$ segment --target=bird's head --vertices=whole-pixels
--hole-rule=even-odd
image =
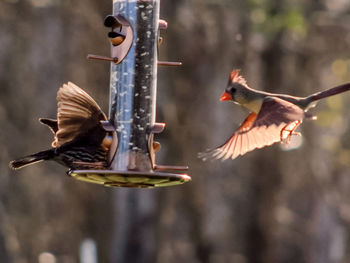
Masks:
[[[241,76],[239,75],[239,71],[241,70],[233,70],[230,74],[229,80],[226,88],[225,91],[220,98],[221,101],[229,100],[236,101],[237,94],[239,94],[246,89],[247,85],[245,79]]]

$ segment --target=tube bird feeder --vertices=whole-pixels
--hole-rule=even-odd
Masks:
[[[148,188],[181,184],[191,180],[190,176],[178,172],[189,168],[185,166],[179,166],[157,165],[155,161],[155,152],[160,149],[160,144],[154,141],[154,134],[162,132],[166,124],[156,122],[157,66],[176,66],[182,64],[178,62],[170,62],[158,61],[157,54],[157,46],[160,42],[159,30],[167,28],[167,23],[159,18],[159,8],[160,0],[113,0],[113,14],[105,18],[104,25],[111,30],[108,34],[111,44],[111,57],[91,55],[87,58],[107,61],[111,62],[109,114],[109,121],[102,124],[106,130],[114,132],[113,141],[109,155],[110,170],[81,170],[70,171],[69,174],[77,179],[107,186],[138,187]]]

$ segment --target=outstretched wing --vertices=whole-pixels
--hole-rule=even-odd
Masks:
[[[281,133],[285,127],[294,126],[293,123],[299,123],[305,118],[305,112],[296,105],[284,100],[274,97],[266,97],[258,114],[252,113],[247,117],[237,130],[225,143],[218,147],[205,153],[202,153],[198,156],[204,160],[212,158],[225,160],[229,158],[234,159],[237,157],[255,149],[265,147],[281,141],[282,134]]]
[[[86,132],[100,124],[100,120],[106,120],[107,118],[98,105],[86,92],[71,82],[66,83],[58,90],[57,97],[58,106],[57,115],[57,119],[58,129],[54,140],[52,144],[53,147],[58,147],[72,140],[81,133]]]

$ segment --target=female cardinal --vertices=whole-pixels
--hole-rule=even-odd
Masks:
[[[42,123],[48,125],[54,134],[54,141],[51,143],[53,148],[30,155],[10,162],[10,168],[17,169],[44,160],[53,160],[72,169],[107,169],[107,158],[108,150],[111,144],[111,138],[107,132],[102,128],[101,121],[108,120],[98,105],[86,92],[71,82],[68,82],[59,89],[57,95],[58,107],[57,120],[45,119],[38,119]]]
[[[252,111],[231,137],[222,145],[212,150],[198,154],[204,160],[212,158],[225,160],[229,158],[233,159],[255,149],[271,145],[277,142],[287,142],[288,144],[291,135],[300,135],[294,131],[302,122],[304,118],[309,119],[317,119],[306,111],[315,105],[315,101],[350,90],[350,83],[335,87],[328,90],[316,93],[306,97],[297,97],[288,95],[269,93],[252,89],[246,83],[245,79],[239,75],[239,70],[233,70],[230,75],[228,84],[225,91],[220,98],[221,101],[230,100]]]

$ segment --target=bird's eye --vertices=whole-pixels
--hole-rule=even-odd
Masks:
[[[231,85],[227,87],[226,91],[231,94],[234,94],[236,91],[236,87],[233,85]]]

